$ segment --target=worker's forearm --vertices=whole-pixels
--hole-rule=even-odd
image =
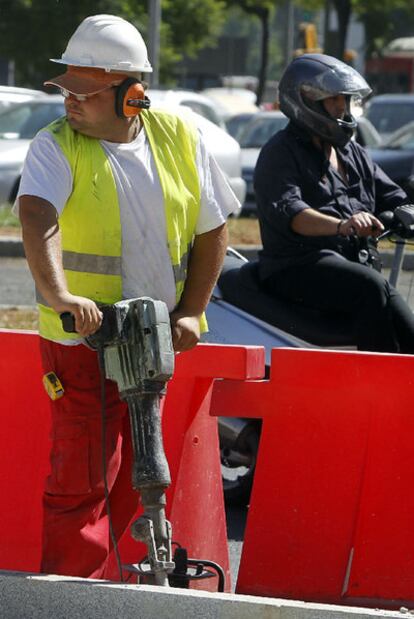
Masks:
[[[48,202],[32,196],[21,196],[19,203],[19,213],[22,226],[23,241],[27,260],[38,290],[43,297],[52,307],[56,305],[57,300],[68,290],[62,264],[60,234],[56,210]]]
[[[189,268],[184,290],[178,308],[179,312],[194,316],[200,316],[206,308],[211,296],[212,291],[219,275],[227,247],[228,237],[226,225],[224,223],[222,226],[206,233],[196,236],[191,252]]]
[[[294,232],[306,236],[328,236],[337,234],[338,225],[341,220],[339,217],[333,217],[319,212],[311,208],[307,208],[294,216],[291,222],[291,227]]]

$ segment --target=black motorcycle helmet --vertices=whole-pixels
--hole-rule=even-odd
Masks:
[[[363,77],[353,68],[341,61],[331,56],[320,54],[304,54],[291,62],[285,71],[279,84],[279,95],[280,109],[294,122],[332,145],[342,147],[350,140],[356,127],[356,122],[350,111],[350,104],[353,97],[364,99],[371,93],[371,89]],[[347,102],[347,110],[343,119],[332,118],[325,109],[322,102],[325,98],[344,94]]]

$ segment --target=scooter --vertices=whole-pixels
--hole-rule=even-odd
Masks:
[[[207,310],[207,317],[210,330],[202,340],[215,343],[264,346],[267,372],[270,365],[271,349],[277,347],[352,349],[356,348],[349,319],[346,314],[322,311],[304,307],[269,295],[260,284],[257,260],[249,261],[234,249],[228,248],[221,274]],[[226,501],[231,504],[248,505],[260,436],[260,422],[256,419],[219,417],[219,430],[224,493]],[[397,285],[407,239],[414,238],[414,205],[400,206],[393,212],[386,211],[380,216],[386,230],[377,240],[388,238],[396,244],[389,280],[393,287]],[[358,260],[369,268],[379,268],[373,239],[356,239]]]

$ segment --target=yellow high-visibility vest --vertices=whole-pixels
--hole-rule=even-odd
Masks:
[[[121,226],[118,196],[112,170],[106,154],[99,141],[72,130],[65,118],[59,118],[44,129],[50,132],[62,150],[71,168],[73,180],[73,190],[59,219],[62,244],[63,265],[69,291],[73,294],[86,297],[101,303],[114,303],[122,299],[121,258]],[[164,198],[168,246],[176,285],[176,302],[180,300],[184,287],[191,248],[200,206],[200,186],[196,162],[197,130],[178,117],[165,112],[146,110],[140,114],[148,138],[159,176]],[[63,331],[59,315],[40,298],[38,298],[40,335],[48,340],[59,341],[78,338],[78,334],[69,334]],[[204,314],[201,321],[201,330],[206,331],[207,325]]]

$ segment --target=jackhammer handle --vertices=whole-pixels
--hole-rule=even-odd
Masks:
[[[68,333],[76,333],[75,324],[75,318],[73,314],[69,312],[64,312],[60,314],[60,316],[61,321],[63,330]]]

